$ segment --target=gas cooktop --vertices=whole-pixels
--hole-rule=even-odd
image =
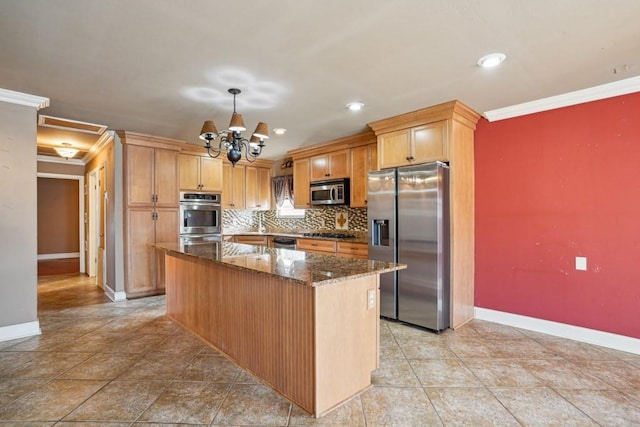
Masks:
[[[313,237],[334,238],[340,239],[344,238],[345,239],[350,238],[354,238],[357,236],[350,234],[335,233],[325,232],[314,232],[310,233],[303,233],[303,237]]]

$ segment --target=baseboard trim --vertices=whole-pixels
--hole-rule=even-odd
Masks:
[[[46,260],[66,259],[73,258],[80,258],[80,253],[78,252],[74,252],[76,253],[65,253],[43,254],[38,254],[37,256],[37,261]]]
[[[105,285],[103,288],[105,294],[110,300],[114,302],[123,301],[127,299],[126,297],[126,293],[122,291],[114,292],[110,287]]]
[[[625,336],[556,322],[520,315],[488,309],[485,308],[475,307],[475,318],[496,323],[551,335],[583,342],[622,351],[640,355],[640,339]]]
[[[33,336],[41,334],[41,330],[39,325],[39,321],[32,321],[34,322],[29,322],[6,326],[0,328],[0,341],[5,341],[27,337]]]

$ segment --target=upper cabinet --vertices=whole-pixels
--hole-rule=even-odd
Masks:
[[[212,158],[207,155],[188,154],[182,153],[180,156],[180,189],[186,191],[207,191],[218,192],[222,191],[222,160],[218,158]]]
[[[271,205],[271,170],[266,168],[251,166],[245,166],[245,203],[246,209],[255,210],[269,210]]]
[[[139,145],[134,145],[137,141],[130,139],[125,146],[127,194],[127,205],[132,206],[143,206],[154,205],[158,207],[177,207],[179,195],[178,186],[178,150]]]
[[[449,161],[447,146],[447,122],[444,120],[437,122],[386,133],[379,135],[378,140],[379,157],[378,164],[381,169],[408,165],[425,163],[435,161]]]
[[[377,144],[369,144],[351,149],[351,156],[350,207],[354,208],[367,206],[367,190],[368,172],[377,169]]]
[[[222,167],[223,182],[222,201],[222,205],[223,209],[228,209],[267,210],[271,208],[271,169],[273,161],[259,159],[251,163],[242,161],[233,166],[229,162],[224,161]]]
[[[310,174],[309,176],[310,161],[308,157],[295,159],[293,163],[293,177],[294,199],[293,203],[295,208],[302,209],[306,209],[311,207],[310,202]]]
[[[350,172],[349,149],[344,149],[342,150],[332,151],[328,153],[314,156],[310,158],[310,179],[313,181],[342,178],[349,178]]]
[[[294,206],[303,209],[311,207],[309,198],[310,182],[329,179],[350,178],[351,192],[350,207],[366,207],[366,184],[368,171],[376,169],[376,136],[370,131],[362,133],[289,151],[293,159]]]
[[[223,209],[245,209],[245,166],[240,164],[233,166],[229,163],[225,162],[223,165],[223,182],[222,205]]]

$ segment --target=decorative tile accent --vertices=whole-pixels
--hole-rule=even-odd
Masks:
[[[222,217],[223,230],[237,229],[248,230],[257,230],[260,216],[263,225],[268,230],[329,230],[338,229],[336,225],[341,214],[346,221],[344,230],[367,232],[367,208],[350,208],[345,206],[325,207],[305,210],[305,217],[300,219],[284,218],[277,218],[277,210],[261,211],[237,210],[224,210]]]

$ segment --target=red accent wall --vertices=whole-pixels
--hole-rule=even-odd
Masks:
[[[491,123],[481,118],[475,134],[476,196],[476,249],[475,306],[640,338],[640,93],[617,97]],[[587,271],[575,270],[575,256],[587,256]]]

